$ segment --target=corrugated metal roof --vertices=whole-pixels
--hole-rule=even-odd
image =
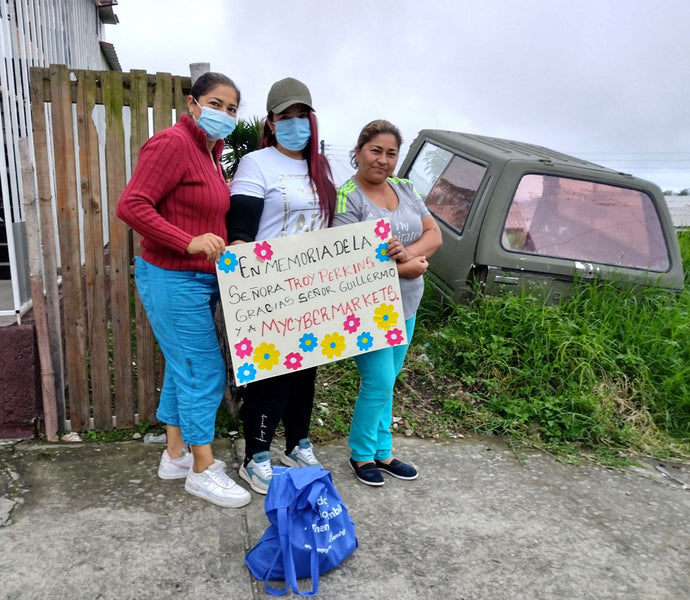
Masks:
[[[119,20],[117,16],[114,12],[113,7],[118,4],[117,0],[94,0],[94,3],[98,9],[99,17],[102,23],[114,25],[119,23]]]
[[[103,54],[111,70],[116,71],[122,71],[121,65],[120,65],[118,57],[113,44],[103,41],[99,41],[100,46]]]

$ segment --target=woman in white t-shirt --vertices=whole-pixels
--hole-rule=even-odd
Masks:
[[[231,186],[231,204],[227,221],[229,242],[234,244],[297,234],[329,227],[334,213],[336,192],[328,162],[318,151],[318,130],[310,92],[303,83],[293,78],[285,78],[273,84],[267,98],[267,115],[264,126],[262,149],[243,156]],[[309,428],[314,397],[316,367],[249,383],[244,394],[241,416],[243,421],[245,442],[245,458],[238,473],[258,493],[266,494],[271,479],[270,446],[280,420],[285,428],[286,450],[279,460],[289,466],[320,466],[309,439]]]

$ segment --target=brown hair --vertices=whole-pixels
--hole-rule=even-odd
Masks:
[[[402,146],[403,140],[400,132],[398,128],[390,122],[382,119],[372,121],[363,127],[359,135],[356,146],[350,153],[350,162],[354,169],[358,167],[355,154],[355,150],[361,150],[362,147],[380,134],[390,134],[395,137],[398,145],[398,150]]]
[[[228,86],[234,89],[237,94],[237,101],[239,106],[241,98],[240,90],[230,78],[221,73],[215,72],[205,72],[197,78],[192,87],[190,93],[194,99],[198,101],[199,97],[206,94],[217,86],[222,85]]]

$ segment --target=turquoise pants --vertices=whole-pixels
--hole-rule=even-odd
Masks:
[[[356,461],[386,460],[392,456],[392,435],[390,429],[392,420],[393,390],[396,378],[402,367],[414,330],[416,315],[405,321],[407,340],[408,344],[386,348],[353,357],[360,371],[361,381],[359,394],[355,404],[349,438],[349,445],[351,449],[351,458]]]
[[[168,425],[180,427],[183,440],[190,445],[204,445],[213,441],[215,434],[215,418],[226,387],[226,369],[215,328],[214,313],[219,296],[216,274],[194,271],[177,271],[159,268],[137,256],[135,275],[138,292],[165,360],[165,374],[156,417]]]

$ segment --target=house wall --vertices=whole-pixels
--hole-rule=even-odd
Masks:
[[[0,437],[32,437],[35,420],[40,419],[42,404],[38,375],[39,363],[35,347],[35,333],[30,311],[31,303],[23,198],[22,167],[19,155],[19,138],[27,137],[30,141],[32,162],[34,157],[29,87],[29,69],[34,66],[48,67],[52,64],[63,64],[75,69],[111,70],[98,42],[105,40],[105,27],[99,17],[99,11],[93,0],[0,0],[0,131],[3,147],[0,157],[0,284],[4,289],[0,296]]]
[[[98,43],[104,39],[105,29],[93,0],[0,0],[0,120],[4,150],[0,155],[0,264],[0,276],[12,282],[12,306],[0,306],[0,316],[11,316],[25,312],[30,304],[25,243],[24,210],[22,205],[23,189],[18,144],[19,138],[32,136],[29,89],[29,69],[33,66],[48,66],[52,64],[64,64],[71,68],[105,70],[110,69]]]

